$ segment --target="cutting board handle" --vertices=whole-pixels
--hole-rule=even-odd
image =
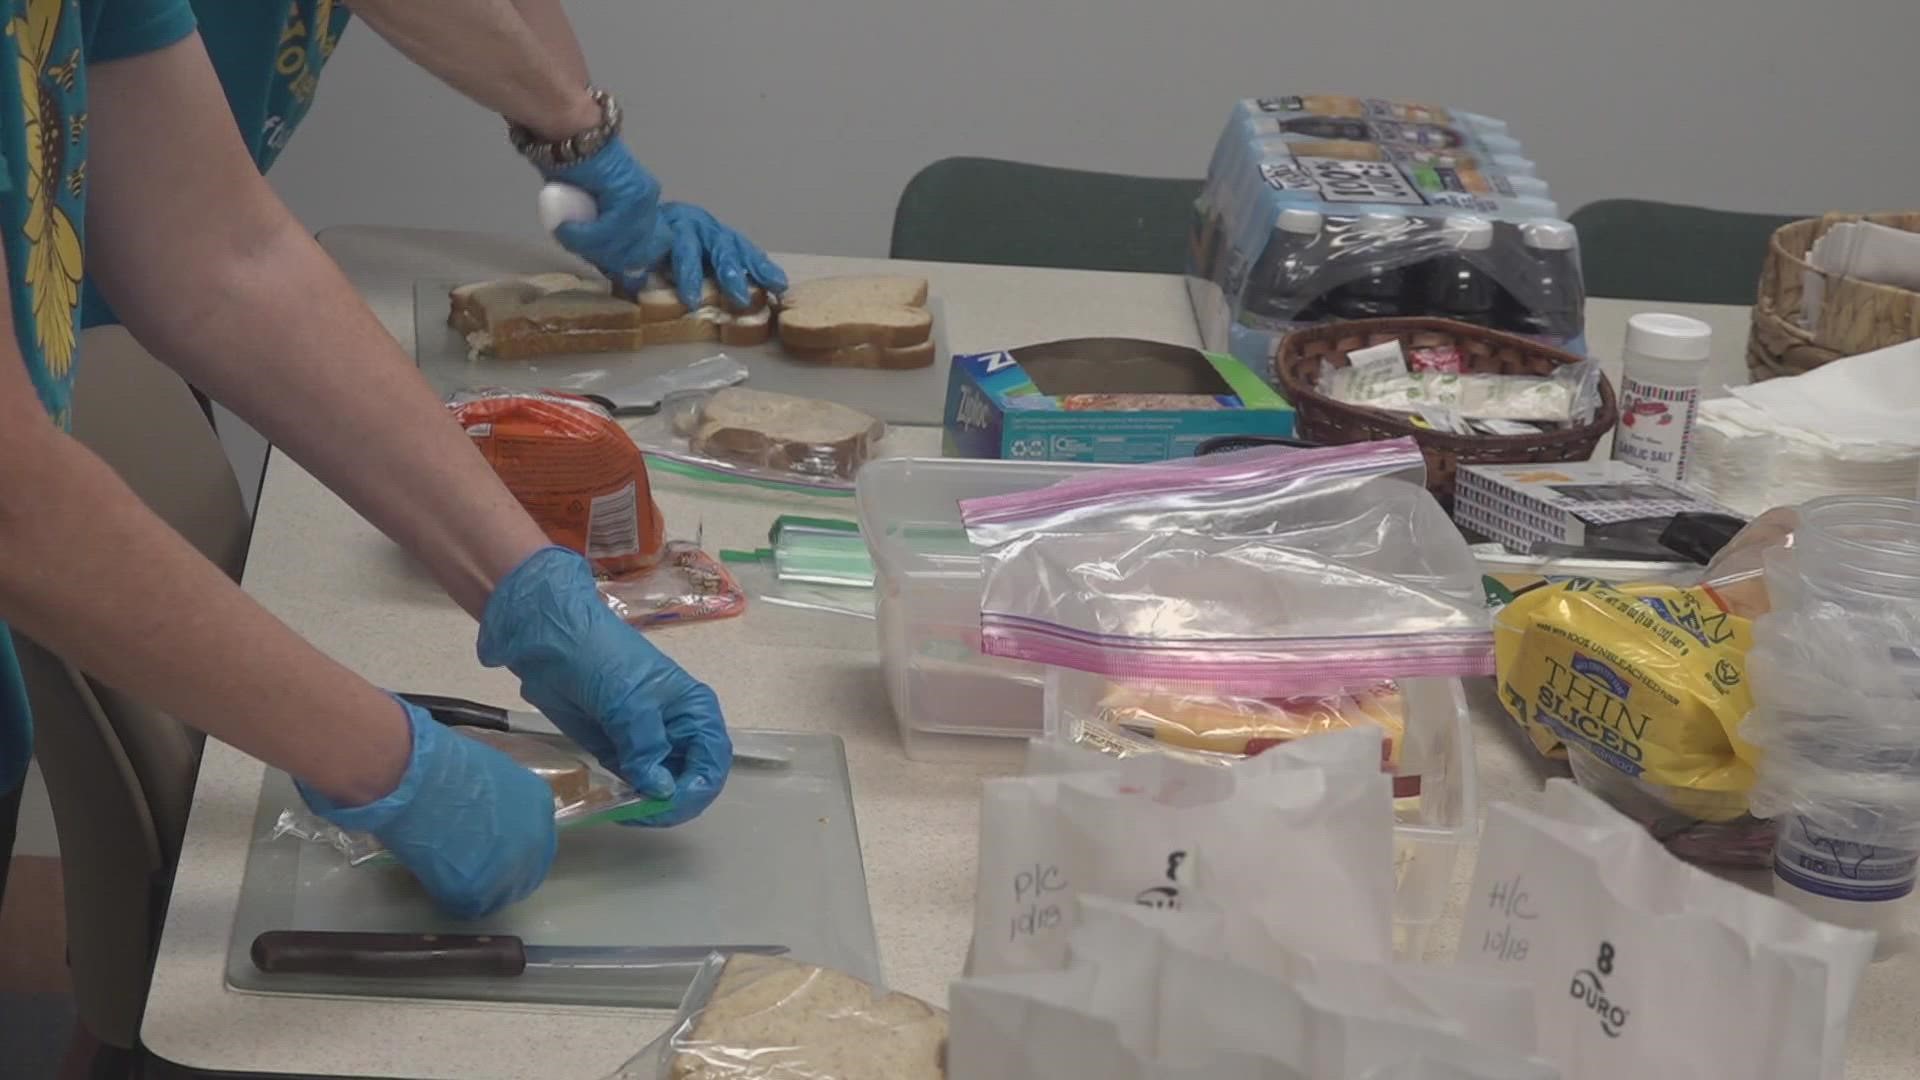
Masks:
[[[510,935],[428,934],[331,931],[267,931],[257,936],[250,947],[253,965],[263,973],[382,977],[457,976],[508,977],[521,975],[527,964],[522,940]]]

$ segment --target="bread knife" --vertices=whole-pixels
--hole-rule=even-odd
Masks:
[[[339,931],[266,931],[254,938],[250,952],[253,965],[263,973],[392,978],[429,977],[516,977],[528,971],[553,970],[654,971],[697,968],[712,952],[784,955],[789,948],[776,945],[568,946],[527,945],[518,936]]]
[[[438,722],[449,727],[472,727],[495,731],[526,735],[559,741],[570,747],[576,745],[564,736],[550,732],[516,727],[511,721],[514,712],[504,707],[489,705],[458,697],[402,691],[397,695],[405,701],[425,710]],[[748,768],[778,769],[788,767],[791,759],[778,754],[744,751],[736,746],[733,755],[734,764]]]

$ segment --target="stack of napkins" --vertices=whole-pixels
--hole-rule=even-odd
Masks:
[[[1796,504],[1826,494],[1888,495],[1914,499],[1920,490],[1920,340],[1834,361],[1809,373],[1731,389],[1732,396],[1702,403],[1686,479],[1724,506],[1753,516],[1773,506]]]

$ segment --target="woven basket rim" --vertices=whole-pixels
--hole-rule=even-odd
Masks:
[[[1829,282],[1849,280],[1857,287],[1876,293],[1908,298],[1911,302],[1920,303],[1920,292],[1824,271],[1813,266],[1807,258],[1813,243],[1838,223],[1865,221],[1881,224],[1904,231],[1920,233],[1920,211],[1866,213],[1834,212],[1793,222],[1776,229],[1769,239],[1768,254],[1799,270],[1818,274]],[[1788,247],[1786,242],[1790,235],[1797,235],[1797,230],[1808,230],[1805,248],[1798,250]],[[1764,292],[1756,297],[1756,308],[1764,307],[1770,313],[1776,312],[1775,297]]]
[[[1363,335],[1431,330],[1510,346],[1555,358],[1560,366],[1585,362],[1587,358],[1524,336],[1439,318],[1410,316],[1328,323],[1291,331],[1282,338],[1270,362],[1271,372],[1297,411],[1305,400],[1342,423],[1371,425],[1399,429],[1428,446],[1457,451],[1506,447],[1515,450],[1562,446],[1595,439],[1616,426],[1617,405],[1613,388],[1603,371],[1599,378],[1600,407],[1586,424],[1520,435],[1462,435],[1420,427],[1390,412],[1341,402],[1319,391],[1316,386],[1291,377],[1280,359],[1304,342],[1336,335]]]

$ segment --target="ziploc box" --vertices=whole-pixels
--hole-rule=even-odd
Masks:
[[[1457,525],[1496,541],[1512,551],[1527,553],[1535,543],[1583,545],[1604,540],[1607,534],[1639,521],[1664,521],[1679,513],[1723,511],[1713,503],[1665,483],[1624,461],[1596,460],[1579,462],[1460,466],[1456,475],[1454,517]]]
[[[1191,457],[1202,442],[1226,435],[1291,436],[1295,427],[1292,407],[1246,365],[1230,356],[1138,339],[1089,337],[953,358],[944,418],[946,456],[1125,464]]]

